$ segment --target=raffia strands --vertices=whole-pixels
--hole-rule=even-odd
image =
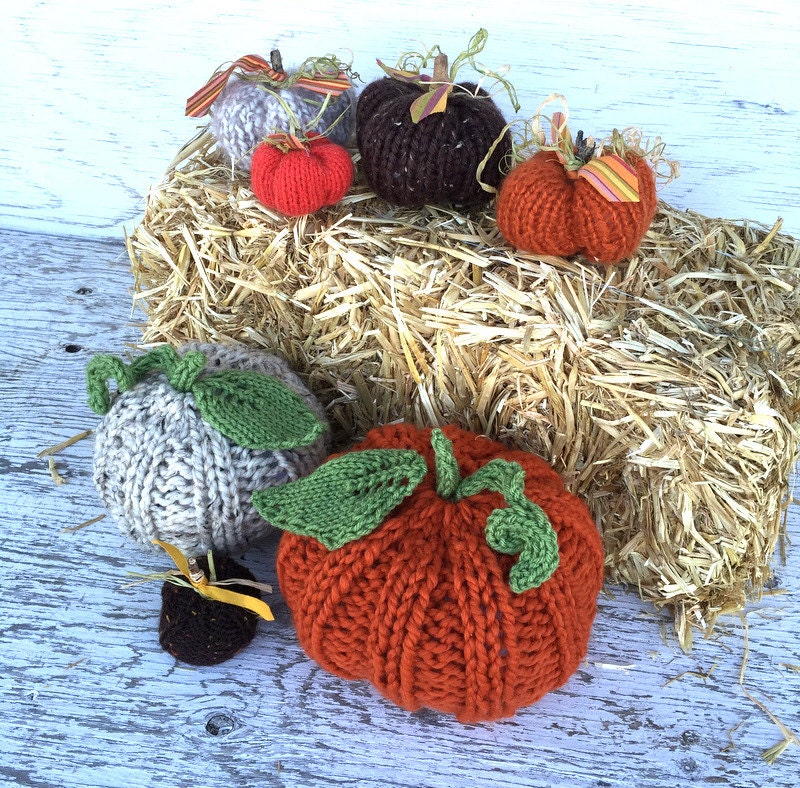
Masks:
[[[673,608],[679,641],[688,649],[695,626],[709,633],[718,615],[735,611],[763,588],[788,505],[790,477],[797,454],[800,413],[800,242],[749,223],[736,224],[675,210],[663,203],[637,257],[616,269],[603,270],[574,261],[514,253],[499,236],[491,210],[463,215],[441,209],[393,209],[358,183],[341,203],[314,216],[285,220],[257,203],[244,181],[233,181],[205,135],[188,147],[148,199],[144,219],[127,240],[136,284],[134,298],[147,317],[142,344],[198,340],[246,342],[284,353],[325,405],[342,442],[353,440],[379,424],[403,418],[428,427],[452,422],[540,454],[559,470],[573,492],[587,500],[603,532],[608,579],[635,587],[646,600]]]

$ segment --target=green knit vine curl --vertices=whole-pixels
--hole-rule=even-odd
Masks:
[[[439,429],[432,431],[432,443],[436,459],[437,479],[437,492],[444,497],[457,501],[485,491],[499,492],[506,499],[507,507],[493,510],[488,518],[485,532],[487,543],[496,552],[512,555],[518,554],[519,558],[510,571],[509,583],[513,591],[519,593],[539,586],[552,576],[559,564],[557,537],[544,510],[525,496],[525,471],[518,463],[500,459],[491,460],[465,479],[461,479],[451,443]]]

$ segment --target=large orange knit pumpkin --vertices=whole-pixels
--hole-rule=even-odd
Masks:
[[[302,647],[320,666],[346,679],[368,679],[388,698],[410,712],[424,706],[455,714],[462,723],[507,717],[566,682],[585,655],[603,575],[603,553],[598,530],[583,502],[566,491],[557,473],[540,458],[452,426],[433,431],[402,424],[376,428],[351,452],[332,458],[307,479],[254,494],[253,501],[266,520],[285,529],[277,559],[280,588],[292,612]],[[379,522],[375,530],[353,525],[367,509]],[[379,507],[370,505],[370,495],[395,495]],[[330,482],[346,491],[343,497],[332,491]]]
[[[531,253],[566,257],[581,254],[593,262],[608,265],[617,264],[635,252],[654,217],[657,202],[654,175],[646,159],[633,155],[626,156],[627,162],[634,170],[638,180],[639,200],[635,202],[611,202],[575,170],[566,169],[555,150],[542,150],[512,169],[501,184],[496,207],[498,228],[505,239],[517,248]]]

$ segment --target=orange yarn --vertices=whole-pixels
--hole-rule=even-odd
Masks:
[[[271,143],[261,143],[254,152],[251,167],[251,188],[258,199],[266,206],[277,210],[286,216],[299,216],[312,213],[323,207],[338,202],[347,192],[351,186],[354,174],[352,159],[346,149],[331,142],[325,136],[315,136],[308,141],[308,149],[283,151]]]
[[[610,202],[586,181],[567,171],[554,151],[541,151],[511,170],[501,185],[497,199],[497,223],[503,237],[517,248],[536,254],[563,256],[582,254],[592,261],[606,265],[616,264],[635,252],[654,217],[657,202],[654,177],[651,168],[643,158],[630,156],[628,161],[635,167],[639,182],[639,202]]]
[[[346,679],[368,679],[389,699],[411,712],[424,706],[455,714],[462,723],[506,717],[563,684],[576,669],[585,654],[603,575],[603,553],[598,530],[583,502],[566,491],[557,473],[538,456],[512,449],[454,426],[445,427],[463,478],[497,457],[516,462],[525,470],[525,495],[545,511],[557,535],[560,565],[540,587],[516,594],[508,587],[509,569],[517,558],[493,552],[484,535],[488,514],[505,504],[502,494],[485,491],[454,502],[437,495],[431,430],[400,424],[376,428],[353,451],[378,448],[414,449],[426,459],[429,474],[372,534],[330,551],[314,538],[283,533],[276,564],[281,590],[293,614],[300,642],[308,655],[326,669]]]

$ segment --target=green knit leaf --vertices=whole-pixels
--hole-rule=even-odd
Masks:
[[[539,586],[552,576],[559,564],[557,536],[545,512],[524,495],[525,471],[519,463],[498,459],[490,461],[460,483],[456,493],[457,500],[487,490],[501,493],[506,499],[507,507],[495,509],[488,517],[485,534],[488,545],[497,552],[512,555],[518,554],[519,558],[510,571],[509,582],[511,589],[517,594]]]
[[[286,484],[254,492],[252,503],[266,521],[277,527],[297,535],[314,537],[331,551],[373,532],[404,499],[413,493],[428,471],[425,459],[417,451],[397,449],[368,449],[348,453],[327,462],[308,476]]]
[[[328,426],[319,420],[301,397],[282,382],[271,376],[251,371],[226,370],[198,378],[192,385],[191,390],[203,419],[237,444],[245,448],[277,450],[293,449],[313,443]]]

